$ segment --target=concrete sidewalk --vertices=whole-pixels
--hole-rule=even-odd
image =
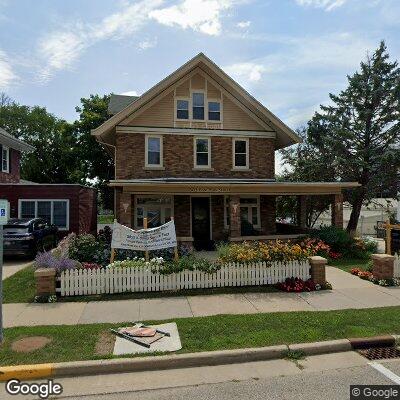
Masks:
[[[305,293],[251,293],[187,296],[126,300],[44,304],[4,304],[4,327],[43,325],[58,325],[65,324],[69,325],[108,322],[113,323],[148,320],[160,320],[176,318],[185,318],[223,314],[244,314],[278,312],[295,311],[318,311],[355,308],[357,309],[400,305],[400,288],[385,288],[360,279],[336,268],[327,267],[327,280],[332,283],[334,290]]]

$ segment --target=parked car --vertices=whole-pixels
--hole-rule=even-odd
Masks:
[[[55,247],[56,247],[58,239],[58,229],[55,225],[51,225],[43,219],[39,218],[27,218],[21,219],[13,218],[8,221],[7,225],[4,225],[4,255],[16,255],[35,256],[38,251],[47,251]]]

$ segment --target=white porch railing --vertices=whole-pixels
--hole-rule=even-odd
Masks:
[[[400,254],[398,254],[393,257],[395,257],[394,262],[394,272],[393,276],[396,278],[400,278]]]
[[[269,266],[264,262],[242,264],[236,263],[223,264],[219,270],[213,273],[208,273],[200,271],[184,271],[167,275],[163,275],[142,267],[138,268],[114,268],[94,270],[71,270],[63,271],[59,279],[61,287],[56,290],[63,296],[122,293],[127,292],[149,292],[171,290],[226,287],[233,286],[251,286],[273,284],[284,281],[287,277],[296,277],[306,280],[310,278],[310,265],[308,261],[292,261],[286,263],[276,262]]]

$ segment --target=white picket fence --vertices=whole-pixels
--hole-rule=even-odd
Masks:
[[[400,278],[400,254],[396,254],[398,255],[395,255],[394,264],[394,272],[393,276],[396,278]]]
[[[63,296],[122,293],[127,292],[148,292],[172,290],[204,288],[213,288],[235,286],[251,286],[273,284],[284,281],[287,277],[296,277],[306,280],[310,278],[310,266],[308,261],[292,261],[286,263],[276,262],[271,265],[262,262],[242,264],[236,263],[223,264],[219,270],[213,273],[208,273],[200,271],[184,271],[167,275],[163,275],[144,268],[115,268],[92,270],[69,270],[61,272],[60,281],[60,287],[56,290]]]

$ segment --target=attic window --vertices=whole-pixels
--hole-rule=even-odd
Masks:
[[[219,102],[211,101],[209,102],[208,103],[208,119],[211,121],[220,121],[220,104]]]
[[[204,120],[204,93],[199,93],[195,92],[194,94],[193,92],[193,119],[196,120]]]
[[[187,100],[177,100],[177,102],[176,115],[177,119],[188,119],[189,117],[189,101]]]

